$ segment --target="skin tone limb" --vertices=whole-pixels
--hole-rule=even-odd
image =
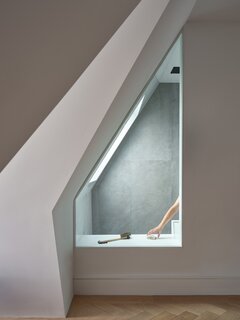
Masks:
[[[152,229],[148,231],[147,235],[156,234],[158,234],[158,238],[159,237],[166,224],[169,222],[178,211],[179,207],[179,197],[175,202],[169,209],[164,216],[159,225]]]

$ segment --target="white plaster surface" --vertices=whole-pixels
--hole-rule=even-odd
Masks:
[[[180,1],[172,0],[157,23],[142,51],[141,51],[119,90],[103,120],[99,126],[76,168],[54,209],[53,213],[55,229],[55,235],[57,239],[58,247],[58,254],[62,284],[66,298],[63,300],[68,301],[72,293],[72,272],[73,268],[72,264],[73,238],[73,214],[74,210],[73,206],[74,198],[98,159],[108,144],[133,104],[140,98],[141,92],[148,81],[154,72],[181,30],[190,13],[193,6],[196,0],[184,0]],[[157,5],[161,5],[158,0],[152,2],[147,0],[145,4],[155,3]],[[143,19],[140,26],[146,19],[147,10],[145,10]],[[84,266],[89,260],[79,262],[77,257],[78,262]],[[95,261],[94,253],[90,260]],[[139,32],[140,29],[135,31]],[[81,272],[82,268],[78,271]]]
[[[73,294],[72,285],[72,252],[73,242],[72,215],[65,211],[67,201],[59,210],[54,212],[54,222],[52,215],[52,211],[89,143],[142,49],[166,6],[169,1],[143,0],[132,13],[124,23],[57,106],[4,169],[1,174],[0,181],[0,297],[0,316],[28,316],[59,317],[65,315]]]

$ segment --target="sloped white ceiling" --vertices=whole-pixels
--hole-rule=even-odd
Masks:
[[[66,93],[111,37],[140,1],[139,0],[29,0],[0,0],[0,7],[0,93],[0,172]]]

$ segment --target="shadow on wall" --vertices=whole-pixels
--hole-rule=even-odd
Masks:
[[[92,188],[90,184],[85,188],[77,201],[78,212],[76,221],[78,234],[119,234],[126,231],[136,234],[144,234],[152,227],[158,224],[163,215],[178,195],[179,187],[179,85],[175,83],[161,83],[157,88],[128,133],[96,183]],[[165,233],[171,233],[171,227],[170,222],[165,229]]]

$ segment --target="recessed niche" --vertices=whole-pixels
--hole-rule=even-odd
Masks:
[[[75,216],[76,246],[84,247],[91,246],[102,247],[106,245],[99,245],[97,240],[113,238],[124,232],[130,232],[133,236],[128,240],[122,240],[110,243],[106,246],[181,246],[181,212],[175,216],[166,226],[160,238],[155,241],[147,239],[146,232],[158,224],[168,209],[181,193],[181,101],[182,77],[180,72],[182,63],[181,54],[181,36],[175,43],[128,115],[124,123],[118,130],[107,150],[92,171],[86,183],[81,188],[75,199]],[[176,65],[180,67],[178,73],[171,72]]]

